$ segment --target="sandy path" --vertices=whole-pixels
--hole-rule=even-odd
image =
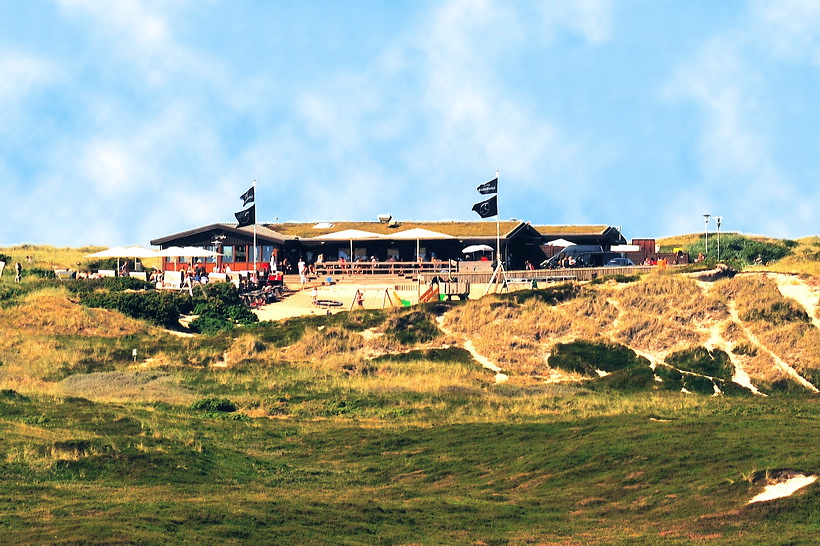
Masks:
[[[820,391],[812,384],[804,378],[793,368],[772,351],[764,344],[751,332],[746,327],[741,320],[734,304],[729,305],[729,311],[732,318],[739,326],[750,341],[761,350],[767,353],[781,370],[800,384],[816,393]]]
[[[436,319],[437,325],[442,332],[451,337],[462,340],[462,347],[470,353],[476,361],[480,363],[484,367],[496,373],[495,378],[497,384],[508,380],[508,376],[503,373],[503,369],[483,355],[478,352],[471,340],[458,335],[444,325],[445,317],[439,315]]]
[[[803,306],[811,319],[812,323],[815,327],[820,328],[820,319],[817,315],[818,305],[818,301],[820,301],[820,291],[807,283],[795,275],[767,273],[763,276],[773,278],[777,284],[779,290],[784,297],[790,298],[796,301]]]

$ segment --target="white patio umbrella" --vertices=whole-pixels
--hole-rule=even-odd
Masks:
[[[552,246],[563,247],[573,246],[576,244],[561,238],[558,239],[546,242],[548,243],[546,244]]]
[[[137,246],[133,246],[129,247],[114,247],[95,253],[84,256],[87,258],[117,258],[117,268],[119,271],[119,258],[146,258],[157,257],[158,253],[155,251]]]
[[[347,240],[350,244],[350,262],[354,261],[354,255],[353,240],[370,239],[379,239],[382,235],[372,232],[354,229],[347,229],[340,231],[314,237],[312,239],[323,241],[338,241]]]
[[[475,252],[488,251],[494,251],[493,247],[485,244],[479,244],[475,245],[471,245],[463,249],[462,252],[467,254]]]
[[[416,240],[416,258],[419,259],[420,249],[420,240],[435,240],[452,239],[455,237],[423,228],[413,228],[390,235],[389,238],[394,239]]]

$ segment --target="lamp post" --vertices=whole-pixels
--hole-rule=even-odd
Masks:
[[[704,254],[708,256],[708,220],[711,215],[709,214],[704,214],[705,224],[705,250]]]
[[[720,261],[720,229],[722,221],[722,217],[720,216],[715,216],[715,220],[717,228],[717,260]]]

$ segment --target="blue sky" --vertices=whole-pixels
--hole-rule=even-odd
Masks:
[[[820,3],[813,0],[740,1],[684,0],[442,0],[324,1],[230,0],[8,0],[0,17],[0,244],[44,243],[62,246],[147,244],[150,239],[219,221],[233,221],[240,197],[256,177],[259,221],[372,220],[386,212],[401,220],[478,220],[471,206],[482,198],[474,188],[500,172],[499,214],[540,224],[605,224],[621,226],[628,240],[704,231],[703,213],[723,216],[722,230],[794,238],[818,233],[820,194]]]

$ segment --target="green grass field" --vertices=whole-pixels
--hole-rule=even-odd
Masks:
[[[737,543],[810,543],[820,530],[820,506],[816,487],[790,498],[749,506],[745,503],[762,489],[762,474],[781,468],[816,470],[820,465],[816,398],[721,399],[695,405],[680,393],[658,400],[649,395],[613,396],[575,392],[504,392],[502,387],[489,387],[472,398],[537,396],[561,409],[552,415],[499,422],[448,419],[451,408],[469,403],[463,393],[442,394],[428,417],[374,419],[372,411],[349,408],[332,417],[302,419],[236,418],[234,413],[210,413],[164,404],[96,404],[83,399],[30,398],[5,392],[0,400],[0,449],[3,453],[0,501],[4,541],[28,543],[206,542],[259,543],[540,543],[544,542],[669,543],[699,539]],[[576,417],[569,399],[580,396],[621,409],[606,416]],[[363,398],[359,406],[383,405],[388,401]],[[390,402],[401,405],[405,397],[396,393]]]

